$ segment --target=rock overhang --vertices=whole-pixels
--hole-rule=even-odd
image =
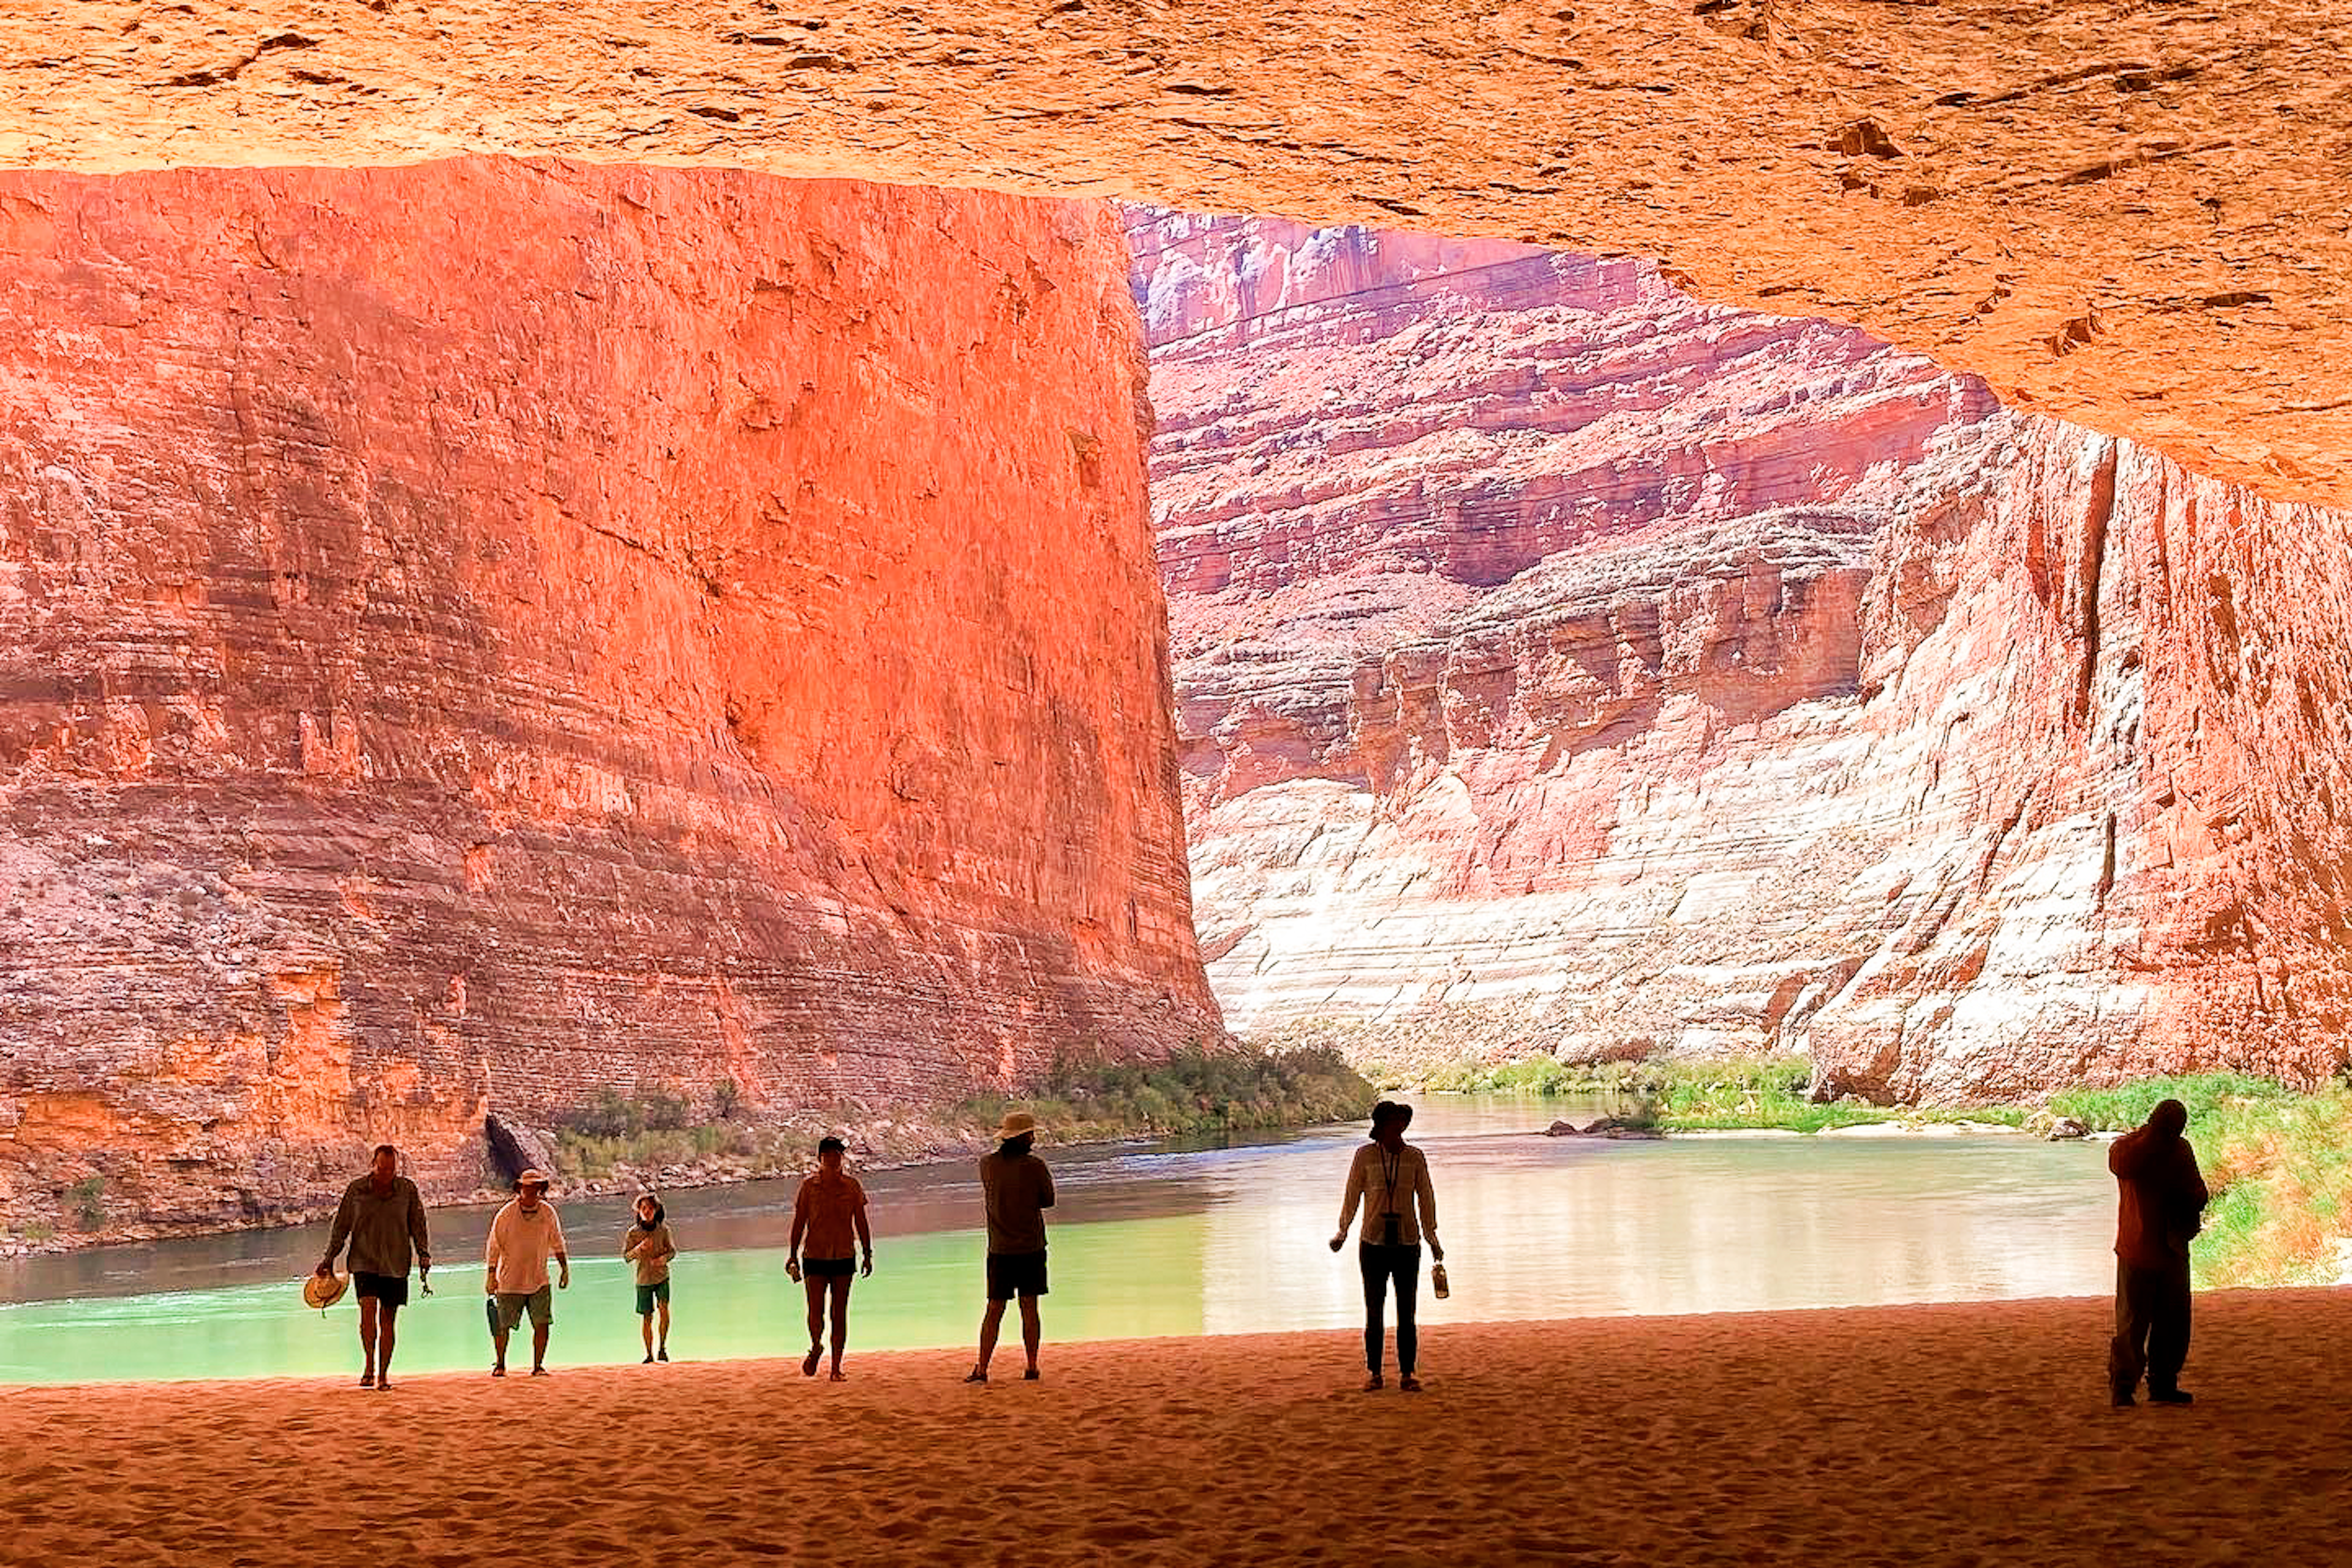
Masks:
[[[1864,0],[1509,0],[1489,6],[1309,5],[1276,13],[1130,0],[1006,0],[881,5],[855,0],[683,4],[196,0],[162,9],[119,0],[49,1],[0,18],[0,164],[100,171],[184,164],[381,164],[481,153],[743,168],[1355,220],[1658,258],[1671,279],[1706,300],[1848,321],[1982,378],[2008,403],[2131,437],[2274,498],[2352,503],[2352,15],[2263,0],[2223,9],[1990,0],[1892,5]]]

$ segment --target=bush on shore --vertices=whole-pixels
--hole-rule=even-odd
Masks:
[[[956,1105],[892,1119],[929,1126],[932,1135],[915,1147],[897,1138],[876,1152],[889,1159],[910,1159],[984,1142],[1008,1110],[1024,1110],[1037,1116],[1055,1142],[1099,1142],[1139,1136],[1186,1135],[1349,1120],[1367,1115],[1375,1097],[1371,1086],[1330,1048],[1276,1051],[1191,1047],[1152,1063],[1102,1063],[1066,1058],[1049,1070],[1032,1095],[979,1097]],[[736,1162],[751,1175],[782,1174],[807,1168],[815,1138],[835,1129],[858,1134],[866,1117],[850,1106],[753,1121],[737,1117],[740,1090],[730,1083],[713,1091],[719,1120],[698,1121],[688,1098],[661,1091],[626,1096],[607,1088],[552,1129],[556,1173],[569,1181],[603,1181],[620,1170],[646,1171],[722,1160]]]
[[[2332,1283],[2346,1268],[2340,1249],[2352,1241],[2352,1084],[2339,1081],[2305,1093],[2273,1079],[2229,1071],[2145,1079],[2113,1087],[2064,1089],[2051,1095],[2038,1114],[2078,1120],[2095,1132],[2120,1132],[2140,1126],[2161,1099],[2181,1100],[2212,1199],[2193,1256],[2198,1284],[2209,1288]],[[1960,1121],[2020,1126],[2038,1111],[2025,1103],[1949,1107],[1816,1103],[1810,1099],[1810,1067],[1802,1058],[1790,1057],[1576,1064],[1546,1056],[1497,1066],[1464,1066],[1418,1075],[1418,1087],[1433,1090],[1617,1097],[1625,1102],[1624,1121],[1666,1131],[1769,1129],[1809,1132],[1873,1122],[1913,1124]],[[1401,1080],[1374,1068],[1382,1083]]]
[[[1330,1047],[1310,1047],[1277,1052],[1188,1047],[1151,1063],[1094,1063],[1065,1059],[1049,1071],[1034,1095],[978,1097],[960,1109],[974,1121],[995,1122],[1007,1110],[1029,1110],[1063,1142],[1097,1141],[1144,1134],[1180,1135],[1353,1120],[1368,1114],[1376,1096],[1371,1085]]]
[[[1522,1093],[1542,1096],[1597,1096],[1624,1100],[1622,1121],[1666,1131],[1771,1130],[1812,1133],[1836,1128],[1876,1123],[1985,1122],[2016,1127],[2024,1121],[2024,1108],[2012,1106],[1878,1106],[1853,1101],[1817,1102],[1811,1098],[1811,1066],[1805,1058],[1785,1055],[1575,1063],[1545,1055],[1502,1065],[1458,1067],[1419,1076],[1418,1087],[1437,1091]]]

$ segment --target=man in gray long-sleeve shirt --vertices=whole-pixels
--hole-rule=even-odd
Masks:
[[[361,1387],[389,1389],[389,1366],[394,1348],[396,1311],[407,1302],[412,1245],[421,1284],[429,1274],[431,1260],[424,1205],[415,1184],[397,1173],[398,1152],[389,1143],[375,1147],[368,1173],[348,1184],[336,1215],[328,1247],[315,1272],[321,1277],[331,1276],[335,1258],[349,1239],[351,1268],[359,1305],[360,1337],[364,1357]]]

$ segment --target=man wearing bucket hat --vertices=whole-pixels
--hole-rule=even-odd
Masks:
[[[407,1302],[412,1247],[421,1280],[428,1277],[431,1265],[425,1206],[414,1182],[397,1173],[398,1152],[389,1143],[375,1146],[368,1172],[349,1184],[341,1200],[325,1253],[314,1272],[314,1281],[333,1280],[335,1258],[349,1241],[349,1262],[359,1301],[359,1334],[363,1354],[362,1388],[388,1389],[397,1313]]]
[[[515,1196],[493,1219],[486,1246],[487,1289],[495,1296],[499,1311],[492,1376],[504,1377],[508,1340],[527,1311],[531,1320],[533,1333],[533,1376],[546,1376],[544,1360],[551,1321],[551,1293],[547,1265],[551,1258],[559,1267],[556,1287],[569,1289],[568,1254],[554,1207],[544,1201],[550,1180],[537,1169],[527,1169],[514,1179]]]
[[[982,1322],[977,1362],[966,1383],[985,1384],[1007,1301],[1018,1298],[1026,1362],[1024,1380],[1037,1381],[1041,1328],[1037,1298],[1047,1292],[1046,1242],[1043,1211],[1055,1204],[1054,1185],[1046,1163],[1033,1152],[1037,1123],[1027,1112],[1010,1112],[998,1128],[999,1148],[978,1163],[985,1201],[988,1253],[986,1262],[988,1304]]]

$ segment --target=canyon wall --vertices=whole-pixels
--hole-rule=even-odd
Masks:
[[[260,0],[41,0],[0,8],[0,164],[108,173],[162,164],[369,166],[463,153],[567,156],[1094,197],[1506,237],[1570,250],[1646,256],[1706,300],[1847,322],[1987,380],[2005,402],[2142,441],[2273,497],[2352,504],[2352,8],[2293,0],[2186,5],[2088,0],[1659,0],[1223,6],[1143,0],[734,0],[269,4]]]
[[[1645,265],[1397,234],[1132,210],[1139,296],[1153,342],[1154,504],[1171,608],[1182,762],[1202,949],[1231,1024],[1254,1035],[1337,1034],[1370,1058],[1633,1056],[1657,1050],[1809,1049],[1823,1090],[1921,1099],[2024,1094],[2062,1083],[2228,1064],[2307,1079],[2344,1061],[2343,772],[2346,514],[2261,500],[2126,442],[2000,409],[1984,386],[1841,328],[1694,304]]]
[[[93,1183],[114,1218],[203,1224],[272,1215],[330,1195],[372,1140],[401,1142],[430,1189],[473,1184],[488,1112],[541,1125],[605,1089],[680,1091],[706,1109],[730,1080],[752,1109],[865,1111],[1021,1082],[1062,1052],[1147,1056],[1220,1032],[1194,951],[1142,458],[1145,369],[1118,222],[1107,206],[731,174],[468,161],[400,169],[0,176],[0,1214],[32,1223]]]

